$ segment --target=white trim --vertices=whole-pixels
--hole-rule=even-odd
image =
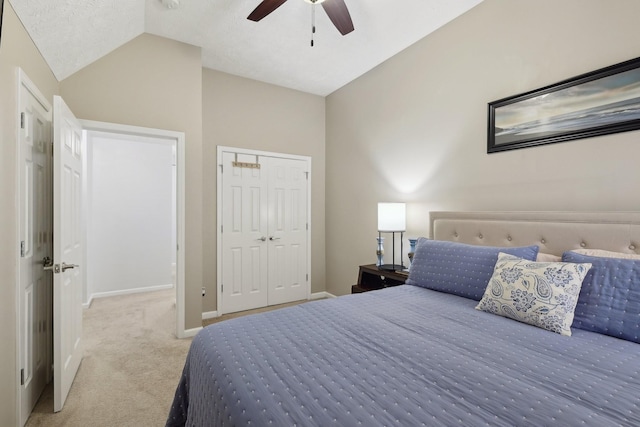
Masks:
[[[324,292],[311,293],[308,299],[309,300],[316,300],[323,299],[336,298],[336,296],[330,293],[326,292],[322,291]],[[220,317],[218,311],[211,311],[209,312],[204,312],[202,315],[202,319],[205,320]]]
[[[183,336],[180,338],[187,338],[194,337],[199,331],[203,329],[202,325],[201,327],[194,328],[183,331]]]
[[[220,160],[221,152],[226,151],[239,154],[255,155],[265,157],[270,157],[283,158],[295,160],[309,161],[312,159],[308,156],[299,155],[284,153],[263,151],[259,150],[248,149],[235,147],[217,145],[218,156],[218,160]]]
[[[116,133],[123,133],[142,136],[150,136],[169,139],[176,141],[177,166],[177,185],[176,189],[177,215],[177,247],[176,294],[176,328],[175,335],[179,338],[185,338],[191,336],[189,331],[185,331],[185,215],[185,133],[181,132],[110,123],[85,120],[80,120],[84,128],[88,130]]]
[[[209,312],[203,312],[202,316],[202,320],[205,320],[219,317],[218,311],[211,311]]]
[[[328,292],[324,291],[321,292],[311,293],[309,300],[327,299],[330,298],[336,298],[336,296]]]
[[[307,268],[308,272],[307,281],[307,299],[311,298],[311,281],[312,277],[311,272],[311,263],[312,241],[311,235],[312,225],[311,219],[312,205],[311,203],[312,199],[312,184],[312,161],[311,157],[307,157],[308,172],[307,175],[307,222],[308,226],[307,230]]]
[[[101,292],[93,293],[88,300],[92,301],[93,299],[109,297],[123,295],[135,294],[140,293],[151,292],[163,290],[173,289],[173,284],[169,284],[165,285],[160,285],[147,287],[127,289],[123,290]]]
[[[312,160],[310,156],[306,156],[256,150],[218,145],[217,150],[216,169],[217,167],[217,188],[216,201],[217,217],[216,226],[217,248],[217,271],[216,290],[217,294],[216,305],[216,312],[219,317],[222,313],[222,307],[221,303],[222,299],[221,291],[222,273],[222,237],[220,232],[222,225],[222,158],[223,152],[231,152],[235,153],[267,157],[272,157],[303,161],[307,163],[308,169],[307,192],[307,222],[309,225],[307,232],[307,272],[308,276],[307,289],[307,299],[311,299],[311,246],[312,248],[311,235],[312,226],[311,221],[311,203],[312,197],[311,186],[312,172],[311,174]]]
[[[15,351],[16,359],[16,390],[16,420],[19,426],[24,425],[27,420],[22,420],[21,415],[22,399],[20,373],[21,368],[20,364],[22,359],[21,332],[22,307],[20,301],[20,285],[21,276],[19,242],[20,242],[20,224],[19,219],[21,216],[20,206],[21,186],[21,179],[17,178],[15,184],[15,195],[14,199],[15,213],[15,217],[18,221],[15,231],[15,237],[14,246],[16,273],[15,292],[15,300],[14,298],[16,321],[15,329],[16,339],[16,347]],[[24,106],[22,105],[24,101],[21,97],[21,88],[24,86],[49,114],[48,119],[52,122],[52,106],[38,88],[20,67],[16,67],[16,77],[17,83],[15,86],[16,111],[15,112],[17,120],[15,129],[16,153],[15,158],[16,176],[19,177],[20,173],[20,154],[21,150],[20,141],[20,134],[21,130],[20,121],[20,115]],[[48,363],[52,363],[51,359]]]

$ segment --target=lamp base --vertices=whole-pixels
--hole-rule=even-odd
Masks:
[[[406,269],[406,267],[400,264],[385,264],[378,266],[379,271],[380,270],[391,271],[401,271]]]

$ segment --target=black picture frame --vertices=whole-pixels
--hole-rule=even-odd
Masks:
[[[4,0],[0,0],[0,45],[1,47],[2,35],[2,24],[3,18],[4,4]]]
[[[640,129],[640,57],[581,75],[538,89],[488,103],[488,133],[487,152],[491,153],[567,141]]]

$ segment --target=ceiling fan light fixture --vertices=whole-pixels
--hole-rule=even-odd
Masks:
[[[323,9],[331,21],[341,34],[344,35],[354,31],[353,23],[349,12],[344,0],[304,0],[311,5],[321,4]],[[288,0],[262,0],[260,4],[251,12],[247,19],[256,22],[260,21],[287,1]],[[314,7],[311,11],[315,11]]]

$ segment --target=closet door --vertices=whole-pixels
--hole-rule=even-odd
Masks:
[[[238,153],[224,150],[219,152],[221,170],[220,179],[221,207],[219,214],[221,219],[219,263],[220,301],[219,312],[222,314],[279,304],[309,298],[308,234],[308,184],[309,160],[273,156],[268,153]]]
[[[308,298],[308,290],[307,241],[308,237],[307,224],[307,161],[273,157],[268,159],[268,202],[269,210],[268,219],[269,241],[268,263],[269,267],[268,294],[268,305],[274,305]]]
[[[237,166],[243,163],[255,163],[257,157],[223,152],[222,219],[222,314],[267,306],[268,261],[267,254],[269,244],[268,240],[267,217],[268,210],[267,197],[267,169]]]

